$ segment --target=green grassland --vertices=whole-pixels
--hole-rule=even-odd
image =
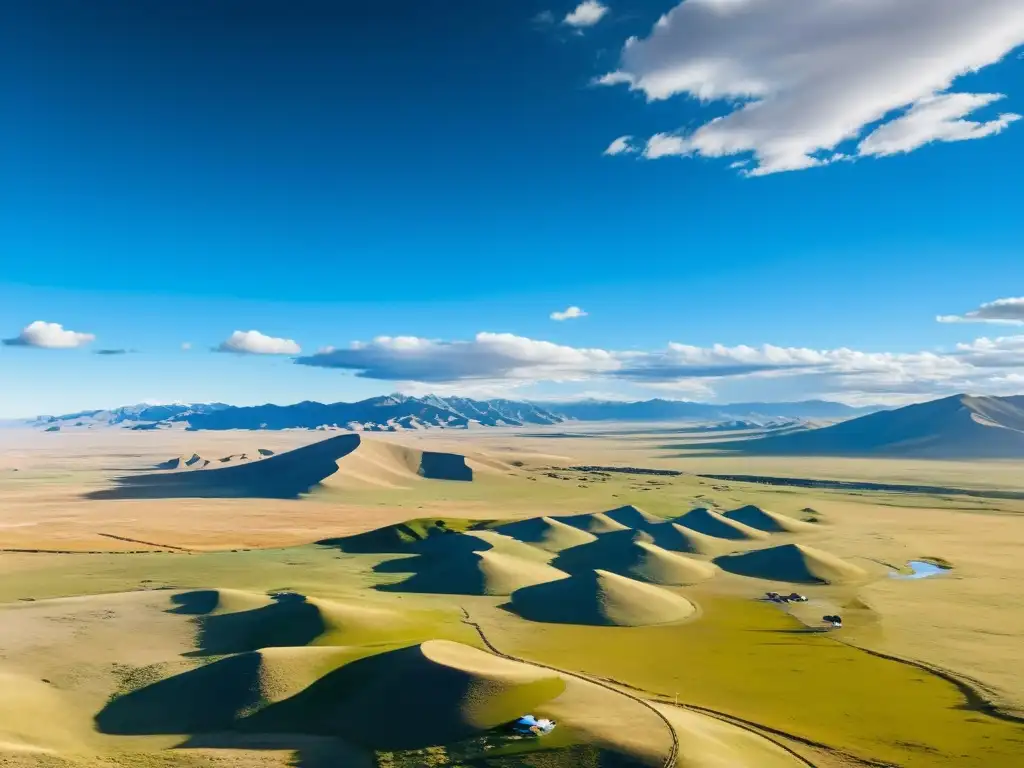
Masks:
[[[1011,689],[1024,674],[1011,668],[1021,609],[1013,604],[1019,557],[1012,552],[1024,503],[980,498],[823,490],[705,480],[694,475],[654,476],[509,465],[508,469],[479,472],[474,483],[411,481],[409,487],[325,487],[280,506],[284,516],[304,505],[316,510],[384,511],[399,524],[295,547],[214,552],[192,551],[84,554],[0,552],[0,622],[20,606],[44,604],[53,598],[91,596],[90,610],[49,619],[88,634],[117,612],[102,600],[133,592],[183,609],[154,610],[153,624],[183,635],[169,651],[122,659],[107,645],[68,675],[95,679],[82,706],[116,724],[139,708],[188,710],[188,701],[222,688],[236,692],[234,704],[190,735],[189,719],[182,720],[184,738],[72,755],[35,754],[9,758],[0,748],[0,766],[260,766],[402,768],[433,766],[488,768],[634,768],[644,764],[576,737],[568,727],[542,742],[457,733],[440,742],[376,746],[368,764],[318,741],[330,727],[311,728],[306,744],[288,740],[237,750],[213,726],[231,730],[272,717],[296,723],[358,686],[338,670],[423,643],[438,639],[491,650],[583,676],[642,699],[695,708],[760,728],[828,768],[875,764],[917,768],[1010,768],[1024,753],[1024,723],[986,707],[986,691],[974,692],[971,682],[882,654],[915,658],[901,609],[927,620],[925,632],[958,631],[937,658],[963,659],[956,645],[990,655],[989,675]],[[606,510],[632,503],[657,517],[674,518],[697,506],[723,511],[750,504],[816,523],[800,532],[779,531],[764,539],[725,542],[726,551],[741,552],[789,543],[808,544],[862,568],[869,583],[799,585],[813,600],[808,608],[791,610],[755,599],[766,590],[796,586],[722,571],[696,586],[666,588],[698,606],[693,618],[658,626],[599,626],[530,622],[513,612],[509,598],[405,591],[403,563],[383,565],[424,551],[422,544],[495,528],[505,520]],[[337,650],[338,656],[288,659],[305,686],[280,692],[265,647]],[[908,558],[953,567],[948,582],[921,584],[887,579],[887,570],[903,571]],[[398,617],[354,629],[344,619],[352,605]],[[185,594],[207,594],[216,589],[243,607],[191,607]],[[823,613],[837,611],[851,619],[843,633],[820,632],[809,626]],[[0,631],[0,673],[18,666],[18,650],[5,650]],[[150,643],[142,629],[121,641],[128,648]],[[872,478],[871,465],[861,462],[847,476]],[[294,592],[304,600],[272,602],[265,595]],[[744,470],[732,459],[728,471],[772,474],[769,467]],[[905,471],[892,463],[879,476],[901,479]],[[971,479],[960,464],[949,484]],[[54,648],[55,658],[80,652]],[[989,471],[1005,483],[1002,466]],[[921,594],[933,601],[925,612]]]
[[[642,695],[710,709],[859,757],[911,768],[941,766],[1010,766],[1024,750],[1024,727],[971,710],[955,685],[922,669],[868,654],[826,634],[811,632],[776,606],[718,593],[714,584],[680,590],[702,607],[701,619],[681,625],[625,628],[528,623],[503,608],[501,598],[390,594],[373,592],[373,600],[430,617],[405,641],[442,637],[480,647],[481,642],[462,621],[457,606],[464,606],[483,627],[490,641],[505,653],[618,683],[642,691]],[[394,582],[395,576],[372,571],[388,555],[346,553],[340,540],[322,544],[278,550],[204,554],[72,555],[4,555],[25,562],[0,581],[0,602],[152,589],[185,590],[210,586],[259,592],[289,590],[327,599],[358,596],[375,585]],[[420,520],[362,537],[361,549],[397,551],[437,530],[437,520]],[[481,745],[461,744],[451,752],[381,752],[378,766],[457,765]],[[532,756],[510,764],[494,755],[487,766],[544,765],[555,756]],[[446,520],[443,527],[455,531],[482,526],[479,521]],[[309,641],[316,645],[334,645],[345,641],[326,632]],[[579,753],[576,765],[603,764],[599,755]],[[128,689],[152,680],[142,671]]]

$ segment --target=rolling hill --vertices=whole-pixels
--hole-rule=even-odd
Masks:
[[[956,459],[1001,459],[1024,458],[1024,396],[1000,397],[957,395],[951,397],[872,414],[824,428],[739,442],[722,443],[713,447],[753,454],[779,455],[893,456]]]
[[[405,487],[420,480],[473,481],[474,473],[462,454],[417,450],[366,438],[358,434],[343,434],[285,452],[269,455],[253,461],[204,463],[198,455],[186,458],[183,462],[173,459],[161,465],[161,470],[117,477],[113,487],[88,492],[87,498],[100,499],[183,498],[262,498],[295,499],[318,488],[348,489],[355,487]]]

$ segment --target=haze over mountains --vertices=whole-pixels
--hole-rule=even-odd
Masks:
[[[418,397],[394,394],[351,403],[340,402],[328,404],[307,401],[285,406],[269,404],[249,407],[239,407],[222,404],[137,405],[107,410],[85,411],[57,416],[43,416],[28,422],[48,429],[119,425],[136,429],[155,428],[184,424],[193,430],[338,428],[366,431],[390,431],[406,429],[545,425],[571,421],[731,421],[738,425],[741,420],[756,427],[781,419],[826,418],[851,418],[876,409],[851,407],[824,401],[777,403],[712,404],[659,399],[630,403],[598,401],[563,403],[538,403],[500,399],[481,400],[430,395]]]
[[[851,418],[880,410],[883,406],[852,407],[840,403],[818,400],[791,402],[756,402],[725,404],[714,404],[675,400],[654,399],[640,402],[621,402],[592,400],[544,404],[549,408],[570,418],[585,421],[670,421],[685,420],[702,421],[762,418],[775,419],[784,418],[815,419]]]
[[[823,428],[713,446],[761,455],[811,455],[919,457],[923,458],[994,459],[1024,458],[1024,396],[1002,397],[958,395],[947,398],[868,415]]]
[[[222,403],[126,406],[122,408],[40,417],[27,423],[51,431],[114,427],[138,430],[180,428],[195,430],[259,430],[312,429],[387,432],[424,429],[466,429],[482,427],[555,425],[570,422],[690,422],[694,434],[732,433],[728,442],[701,442],[703,449],[766,455],[900,456],[930,458],[1024,458],[1024,397],[981,397],[960,395],[892,410],[855,408],[825,401],[766,403],[713,404],[679,401],[540,403],[502,399],[480,400],[429,395],[416,397],[394,394],[351,403],[303,402],[291,405],[230,406]],[[813,419],[841,420],[821,427]]]

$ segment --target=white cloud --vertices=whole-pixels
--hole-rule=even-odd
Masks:
[[[187,351],[191,350],[192,346],[193,345],[189,342],[185,342],[181,344],[181,350],[183,351]]]
[[[1024,297],[998,299],[992,302],[982,304],[978,309],[967,312],[962,315],[941,315],[936,318],[939,323],[983,323],[1013,325],[1024,325]]]
[[[593,79],[592,83],[596,85],[610,86],[623,84],[627,85],[631,85],[633,81],[632,77],[625,73],[618,71],[613,71],[604,74]]]
[[[657,133],[650,137],[646,143],[643,153],[644,157],[651,160],[669,156],[683,156],[690,155],[693,151],[682,137],[665,133]]]
[[[441,341],[410,337],[379,337],[370,342],[356,342],[344,349],[328,348],[310,356],[299,358],[295,362],[305,365],[353,370],[361,377],[383,380],[446,383],[468,380],[507,379],[573,379],[616,369],[620,364],[613,354],[604,350],[569,347],[508,334],[479,333],[470,341]]]
[[[422,385],[424,390],[444,386],[450,391],[501,391],[533,382],[598,382],[674,392],[688,397],[716,395],[760,399],[823,397],[851,402],[904,402],[964,391],[1005,394],[1019,387],[1020,370],[1024,367],[1024,335],[992,339],[980,339],[945,352],[868,352],[846,348],[824,350],[770,345],[698,346],[674,342],[654,351],[624,351],[572,347],[506,334],[482,333],[467,341],[446,341],[407,337],[380,337],[370,342],[356,342],[344,349],[328,348],[295,360],[298,364],[354,371],[357,377]]]
[[[82,333],[64,329],[61,324],[41,321],[34,321],[28,325],[15,337],[3,340],[3,344],[10,346],[22,346],[53,349],[65,349],[81,347],[95,340],[95,335],[87,333]]]
[[[608,12],[609,8],[596,0],[584,0],[571,12],[564,17],[563,23],[578,28],[589,27],[598,23]]]
[[[557,311],[553,312],[549,315],[550,319],[557,321],[564,321],[568,319],[573,319],[585,317],[589,314],[577,306],[570,306],[563,311]]]
[[[1005,97],[1001,94],[949,93],[920,100],[903,115],[882,125],[859,143],[858,151],[861,156],[871,155],[882,156],[910,152],[930,142],[939,141],[953,142],[987,137],[1001,132],[1013,122],[1019,120],[1021,116],[1013,113],[1002,113],[995,119],[985,122],[979,122],[963,119],[968,115]]]
[[[603,154],[609,156],[632,153],[636,151],[636,147],[632,143],[632,136],[626,135],[614,139],[604,151]]]
[[[1024,335],[991,338],[980,338],[968,343],[958,344],[956,348],[956,354],[959,359],[976,368],[996,369],[1000,368],[1009,369],[1024,367]]]
[[[835,149],[844,142],[859,139],[870,126],[883,121],[860,145],[861,156],[907,151],[933,141],[959,141],[992,135],[1004,129],[1017,116],[1009,114],[978,123],[962,118],[1000,97],[996,94],[947,93],[957,78],[996,63],[1024,42],[1024,4],[1018,0],[805,0],[685,0],[659,20],[645,39],[630,38],[623,49],[619,69],[596,80],[604,85],[627,84],[651,101],[686,95],[705,101],[725,101],[732,110],[685,135],[659,134],[653,150],[649,140],[647,157],[694,154],[713,157],[753,154],[758,164],[745,173],[756,175],[821,166],[846,157]]]
[[[216,347],[214,351],[241,354],[292,355],[301,353],[301,348],[294,340],[271,337],[254,330],[248,331],[236,331],[226,340]]]

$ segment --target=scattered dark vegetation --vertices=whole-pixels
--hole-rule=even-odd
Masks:
[[[682,472],[683,471],[632,467],[621,467],[599,466],[584,465],[582,466],[573,466],[568,468],[569,470],[587,472],[620,473],[631,474],[674,476],[680,476],[686,473]]]
[[[473,530],[482,530],[492,528],[502,522],[494,520],[469,520],[454,518],[446,519],[424,518],[388,526],[352,536],[320,540],[317,545],[336,547],[344,552],[354,554],[384,554],[408,552],[411,545],[436,537]]]

